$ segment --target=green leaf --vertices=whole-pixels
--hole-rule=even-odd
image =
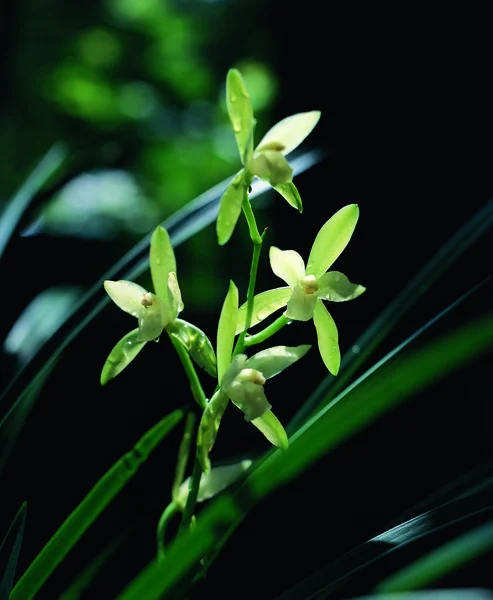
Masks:
[[[339,302],[348,301],[356,298],[365,292],[366,288],[358,284],[352,284],[345,275],[336,271],[331,271],[322,275],[318,280],[319,286],[319,297],[334,302]]]
[[[246,197],[247,192],[247,188],[244,181],[244,170],[241,170],[233,179],[229,184],[221,197],[218,215],[217,217],[216,228],[218,239],[218,243],[222,245],[226,244],[230,238],[233,232],[241,212],[243,202]]]
[[[27,503],[25,501],[21,506],[11,524],[4,538],[0,547],[0,600],[8,600],[10,596],[15,576],[25,528]]]
[[[274,186],[274,188],[291,206],[295,208],[301,213],[303,212],[303,207],[301,197],[294,183],[291,180],[290,182],[279,184]]]
[[[208,473],[202,473],[198,491],[197,502],[202,502],[211,499],[239,479],[251,465],[253,461],[248,459],[234,464],[221,466],[212,468]],[[181,485],[174,501],[183,509],[185,507],[189,492],[190,476]]]
[[[167,329],[170,334],[181,342],[185,347],[194,361],[209,374],[215,378],[217,374],[216,363],[216,357],[211,343],[209,339],[203,331],[194,325],[182,319],[176,319]]]
[[[151,275],[155,293],[160,299],[167,303],[168,301],[168,277],[170,272],[176,273],[176,262],[174,253],[168,233],[163,227],[158,226],[154,231],[151,237],[149,258]]]
[[[317,301],[313,315],[315,327],[317,332],[318,344],[320,353],[325,365],[332,375],[337,375],[340,365],[341,360],[338,339],[338,332],[334,321],[329,313],[321,301]]]
[[[210,464],[209,455],[215,442],[222,417],[230,399],[220,388],[213,396],[207,405],[202,415],[198,430],[197,443],[197,457],[201,465],[203,472],[208,473],[210,469]]]
[[[84,499],[63,523],[36,557],[15,586],[9,600],[30,600],[34,598],[45,582],[89,527],[135,474],[151,453],[173,428],[179,423],[183,416],[183,411],[175,410],[144,434],[131,450],[124,455],[104,474]]]
[[[224,302],[220,316],[217,334],[217,362],[218,380],[220,384],[230,364],[237,324],[238,300],[238,291],[234,283],[230,281],[229,289]]]
[[[258,324],[273,313],[286,305],[292,293],[290,287],[282,287],[266,291],[259,294],[254,297],[253,310],[252,315],[251,326]],[[247,310],[247,302],[238,309],[238,318],[236,330],[236,334],[240,333],[245,329]]]
[[[100,380],[102,385],[104,385],[113,378],[117,376],[137,355],[142,349],[147,342],[141,341],[139,337],[140,333],[138,327],[125,335],[114,347],[110,353],[103,367]]]
[[[321,113],[318,111],[310,111],[312,112],[299,113],[283,119],[271,128],[257,146],[256,151],[259,151],[265,148],[272,149],[276,149],[282,152],[282,154],[286,155],[295,149],[311,132],[320,119]]]
[[[251,421],[251,422],[273,445],[282,450],[287,450],[289,445],[287,435],[282,425],[274,414],[270,410],[261,416]]]
[[[344,207],[332,216],[322,227],[317,235],[311,250],[307,266],[306,273],[315,275],[317,278],[326,272],[342,252],[348,243],[352,235],[359,217],[359,207],[355,203]]]
[[[7,244],[17,227],[24,213],[32,200],[35,196],[58,170],[67,159],[67,150],[64,144],[57,143],[48,151],[15,194],[13,197],[8,200],[0,217],[0,257],[1,257]]]
[[[248,359],[245,364],[246,368],[256,369],[261,372],[266,379],[272,378],[303,357],[311,347],[310,345],[301,345],[296,347],[280,346],[272,347],[268,349],[260,351]]]
[[[418,589],[434,584],[446,575],[479,557],[493,550],[493,521],[490,521],[464,534],[436,549],[420,557],[413,563],[405,567],[379,584],[375,590],[381,593],[399,592]]]
[[[227,74],[226,89],[226,100],[228,112],[237,143],[242,163],[246,164],[249,160],[253,152],[253,131],[254,123],[253,111],[250,98],[243,79],[240,72],[236,69],[230,69]]]

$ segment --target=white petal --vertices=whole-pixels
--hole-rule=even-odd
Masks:
[[[303,259],[296,251],[290,250],[283,251],[276,247],[272,246],[270,249],[269,255],[271,267],[274,273],[288,284],[292,288],[298,285],[298,282],[305,276],[305,265]]]
[[[264,149],[268,149],[281,151],[284,156],[294,150],[311,132],[320,118],[321,114],[319,111],[312,111],[293,115],[282,120],[271,128],[257,146],[256,151]]]
[[[147,292],[144,288],[137,284],[130,281],[121,280],[119,281],[114,281],[106,280],[104,283],[105,290],[118,307],[137,318],[142,307],[141,301],[143,297]]]

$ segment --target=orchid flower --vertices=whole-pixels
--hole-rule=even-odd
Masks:
[[[243,202],[248,195],[249,186],[255,176],[267,182],[292,206],[302,212],[302,203],[298,190],[292,181],[293,171],[285,157],[296,148],[311,132],[320,118],[320,111],[314,111],[295,114],[280,121],[270,129],[254,149],[253,145],[255,120],[249,95],[239,70],[231,69],[228,73],[226,85],[226,95],[227,107],[243,167],[232,180],[222,195],[217,220],[217,232],[219,244],[223,245],[228,241],[232,234],[240,214]]]
[[[181,293],[176,274],[176,262],[173,249],[167,231],[159,226],[151,236],[150,253],[150,271],[155,293],[150,292],[134,282],[124,280],[103,282],[106,292],[119,308],[138,319],[138,327],[127,334],[118,342],[110,353],[102,370],[101,381],[103,385],[120,373],[137,355],[148,341],[157,340],[164,329],[183,344],[192,358],[212,375],[216,374],[215,355],[210,342],[205,334],[200,329],[188,322],[178,318],[179,313],[184,309]]]
[[[243,354],[233,355],[234,338],[236,333],[238,314],[238,291],[234,283],[230,281],[230,287],[224,302],[219,321],[217,337],[217,367],[219,387],[205,408],[199,427],[197,446],[197,453],[204,472],[208,472],[210,468],[209,454],[214,444],[223,414],[230,400],[245,413],[245,420],[252,423],[275,446],[284,450],[288,447],[287,435],[282,425],[271,410],[271,405],[265,396],[264,385],[268,379],[273,377],[304,356],[311,346],[303,345],[297,347],[277,346],[259,352],[249,358]]]
[[[319,350],[325,365],[332,374],[336,375],[340,366],[340,356],[337,328],[330,314],[325,307],[323,300],[338,302],[351,300],[361,295],[367,289],[360,285],[351,283],[345,275],[337,271],[327,271],[345,248],[353,233],[359,216],[359,207],[354,204],[342,208],[326,222],[320,230],[313,244],[306,267],[303,258],[294,250],[281,250],[276,247],[270,247],[270,261],[273,272],[287,283],[288,287],[277,288],[257,295],[254,300],[253,316],[251,324],[255,325],[280,308],[286,306],[285,317],[290,320],[307,321],[313,318],[317,334]],[[236,333],[241,333],[245,328],[246,305],[240,307]]]

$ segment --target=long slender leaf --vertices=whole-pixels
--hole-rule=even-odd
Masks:
[[[64,145],[58,143],[51,148],[37,165],[17,192],[9,201],[4,211],[0,217],[0,259],[3,254],[5,247],[19,223],[20,219],[34,197],[56,171],[60,168],[67,156],[67,151]]]
[[[25,501],[21,506],[10,526],[8,531],[0,547],[0,600],[9,600],[14,580],[25,528],[26,514],[27,505]]]
[[[183,411],[175,410],[144,434],[131,450],[115,463],[102,477],[83,500],[64,522],[40,552],[17,583],[11,595],[9,600],[29,600],[34,597],[47,579],[94,521],[123,488],[147,459],[151,453],[173,428],[179,423],[183,416]]]
[[[419,589],[441,580],[445,575],[483,555],[493,549],[493,520],[492,520],[460,536],[446,544],[421,557],[413,563],[387,579],[377,586],[377,591],[381,593],[398,592]]]
[[[0,423],[0,429],[4,427],[5,434],[0,437],[0,475],[3,470],[24,424],[47,380],[56,365],[58,358],[53,356],[49,359],[22,393],[18,400],[19,409],[16,411],[10,411]]]
[[[12,413],[23,403],[26,381],[32,381],[43,367],[41,360],[44,354],[53,358],[60,356],[94,318],[109,304],[110,300],[103,290],[103,281],[108,280],[133,280],[137,278],[149,268],[148,251],[151,236],[151,232],[141,240],[96,282],[80,299],[78,304],[74,305],[72,313],[65,315],[57,332],[43,348],[38,361],[31,360],[22,367],[0,396],[0,406],[5,405],[3,418],[0,422],[0,443],[5,433],[5,423]],[[216,217],[221,194],[230,179],[228,179],[215,186],[175,213],[163,222],[162,226],[168,231],[173,247],[176,247],[213,222]],[[313,151],[302,155],[291,162],[295,173],[299,174],[317,164],[323,157],[321,151]],[[253,182],[250,197],[252,199],[272,188],[264,182],[259,180]]]
[[[166,560],[160,563],[152,563],[126,587],[118,600],[156,600],[172,587],[195,565],[237,526],[248,509],[263,497],[289,481],[321,456],[334,449],[349,437],[401,402],[445,375],[451,370],[465,365],[475,357],[493,346],[493,315],[489,314],[424,347],[409,356],[394,361],[390,369],[388,364],[358,386],[341,395],[340,401],[323,409],[311,419],[291,438],[289,449],[284,452],[275,451],[249,476],[234,496],[230,494],[223,495],[202,512],[196,528],[179,538],[169,549]]]
[[[493,594],[490,590],[473,588],[475,589],[463,589],[419,591],[419,592],[381,594],[353,598],[352,600],[493,600]]]
[[[292,433],[319,407],[326,403],[346,386],[357,369],[366,361],[392,330],[396,324],[423,296],[442,275],[477,241],[493,226],[493,199],[490,200],[465,223],[437,252],[409,282],[406,286],[382,312],[351,347],[360,349],[356,354],[350,349],[343,358],[339,375],[335,378],[329,376],[324,379],[315,391],[294,416],[287,427],[288,433]]]

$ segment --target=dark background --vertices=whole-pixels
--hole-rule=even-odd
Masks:
[[[279,2],[175,2],[172,19],[194,22],[195,55],[180,54],[186,34],[163,57],[163,69],[170,72],[161,80],[143,69],[145,50],[154,38],[140,21],[120,23],[104,4],[65,5],[28,0],[4,7],[2,46],[2,197],[6,201],[47,148],[59,139],[67,143],[73,158],[64,175],[68,180],[78,172],[117,168],[132,173],[154,203],[154,225],[179,207],[166,201],[184,203],[235,171],[236,161],[211,158],[212,148],[171,132],[173,118],[111,123],[104,110],[95,118],[63,101],[46,83],[59,66],[73,56],[73,40],[89,26],[107,27],[120,41],[126,59],[100,77],[110,82],[139,79],[151,86],[163,109],[179,116],[203,94],[210,105],[219,105],[227,69],[249,59],[268,66],[276,81],[277,93],[259,117],[259,134],[285,115],[320,108],[323,118],[300,150],[323,149],[324,161],[295,179],[306,208],[301,216],[269,193],[258,200],[258,226],[269,226],[266,243],[297,250],[306,257],[318,229],[338,208],[355,201],[362,212],[353,239],[335,266],[368,290],[357,302],[329,307],[339,328],[341,351],[346,351],[430,257],[491,197],[491,145],[490,40],[483,26],[485,15],[411,10],[367,10],[323,4],[289,5]],[[306,575],[415,512],[412,507],[444,485],[492,459],[490,378],[487,358],[479,360],[416,397],[350,441],[252,511],[212,569],[201,591],[221,597],[273,597]],[[128,316],[108,305],[64,353],[31,414],[1,480],[1,531],[5,531],[20,502],[28,500],[28,521],[19,570],[23,571],[58,525],[109,466],[165,413],[190,404],[186,380],[171,349],[165,343],[151,344],[125,372],[103,389],[99,385],[99,372],[112,345],[133,326]],[[111,598],[154,553],[155,525],[168,500],[180,431],[176,430],[160,448],[59,569],[40,597],[56,598],[86,563],[122,533],[128,537],[88,597]],[[27,303],[47,286],[63,284],[89,287],[145,233],[115,228],[106,237],[54,235],[47,227],[36,235],[14,237],[3,258],[4,336]],[[213,340],[221,303],[231,277],[245,295],[250,254],[244,225],[238,228],[227,248],[217,248],[212,226],[176,249],[186,319],[202,327]],[[430,289],[377,350],[370,365],[491,272],[491,234],[486,234]],[[312,357],[292,367],[281,380],[269,382],[268,395],[280,420],[285,424],[326,373],[314,347]],[[229,407],[213,455],[218,462],[260,454],[268,445],[255,429],[245,424],[239,411]],[[424,342],[464,324],[491,307],[491,285],[484,287],[425,336]],[[275,343],[317,343],[312,325],[300,323],[281,333]],[[449,586],[490,585],[486,568],[460,572]],[[266,251],[259,272],[258,291],[279,285],[268,266]],[[22,223],[25,228],[49,205],[50,193],[38,197]],[[3,353],[2,389],[16,371],[16,357]],[[196,90],[179,82],[194,77],[194,68],[212,83]],[[348,594],[368,592],[370,583],[363,578]],[[173,177],[194,182],[179,188]],[[190,70],[173,69],[174,62],[188,64]],[[227,120],[210,112],[203,119]],[[189,156],[175,166],[174,155]],[[214,386],[203,376],[207,394]],[[38,360],[47,360],[50,351],[45,349]]]

